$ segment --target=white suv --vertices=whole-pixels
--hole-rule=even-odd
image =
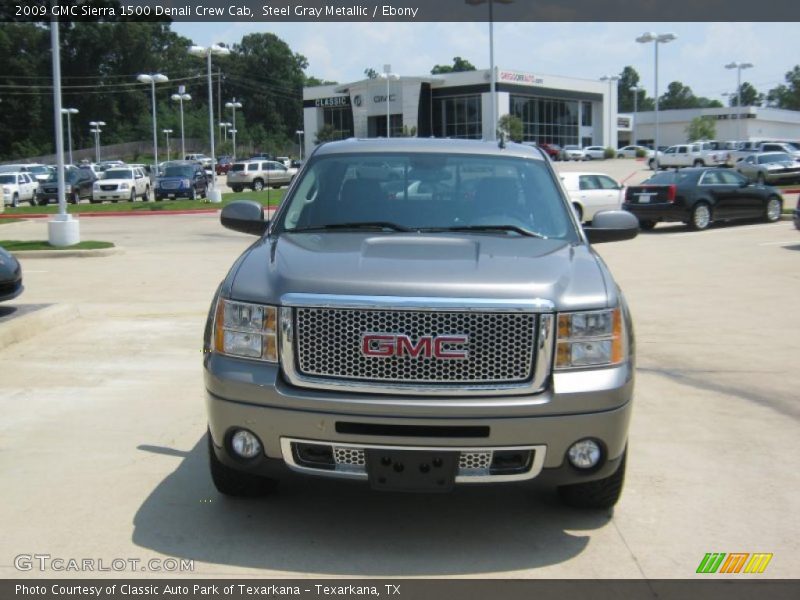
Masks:
[[[35,204],[36,191],[38,187],[38,181],[34,178],[32,173],[22,172],[6,172],[0,174],[0,184],[2,187],[3,201],[5,205],[9,205],[15,207],[19,206],[19,201],[28,201],[33,207]]]
[[[122,166],[108,169],[103,179],[94,182],[91,202],[95,203],[109,200],[113,203],[123,200],[134,201],[137,197],[141,197],[143,201],[148,201],[150,193],[150,179],[140,167]]]

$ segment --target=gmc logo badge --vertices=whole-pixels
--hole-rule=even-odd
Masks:
[[[444,346],[464,345],[468,343],[470,337],[466,335],[425,336],[419,337],[415,343],[410,337],[405,335],[364,333],[361,340],[361,351],[364,356],[373,357],[397,357],[450,359],[465,359],[469,356],[467,350],[448,349]]]

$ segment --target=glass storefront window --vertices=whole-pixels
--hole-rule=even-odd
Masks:
[[[353,119],[351,108],[323,108],[323,124],[332,126],[338,133],[338,139],[346,139],[354,136]]]
[[[523,122],[523,136],[525,141],[533,141],[541,143],[553,143],[561,146],[579,143],[578,120],[578,101],[511,95],[510,100],[511,114],[520,118]]]
[[[481,101],[480,96],[466,96],[442,98],[435,98],[433,102],[433,132],[435,136],[468,139],[482,139]]]

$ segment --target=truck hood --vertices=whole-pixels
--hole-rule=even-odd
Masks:
[[[588,245],[561,241],[489,234],[443,234],[353,233],[282,233],[278,238],[260,240],[242,255],[232,269],[221,292],[232,299],[262,303],[279,304],[282,296],[288,293],[304,293],[342,295],[509,299],[516,300],[544,299],[553,302],[558,310],[574,310],[606,307],[616,305],[616,289],[603,262]]]

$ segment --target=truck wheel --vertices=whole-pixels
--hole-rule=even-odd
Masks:
[[[145,202],[149,202],[150,190],[149,186],[146,186],[145,190],[142,196],[142,201]]]
[[[693,167],[701,167],[705,166],[704,162],[701,160],[695,160],[693,164]]]
[[[642,231],[649,231],[655,228],[657,222],[654,220],[639,220],[639,226]]]
[[[231,186],[231,188],[234,193],[238,193],[242,191],[242,187],[238,186]]]
[[[18,193],[14,193],[12,200],[11,206],[16,209],[19,205],[19,197]]]
[[[130,195],[129,202],[135,202],[136,194],[135,195],[135,190],[132,190]]]
[[[605,509],[613,507],[619,499],[623,488],[626,464],[627,448],[623,454],[622,459],[615,473],[606,478],[588,482],[562,486],[558,488],[559,497],[565,505],[576,508],[595,509]]]
[[[197,191],[193,186],[190,191],[189,198],[189,200],[194,201],[198,200],[197,199]]]
[[[712,218],[711,210],[708,204],[704,202],[698,202],[692,210],[689,226],[695,230],[702,230],[706,229],[710,226]]]
[[[76,204],[76,205],[80,203],[80,198],[78,193],[73,191],[70,201],[72,204]]]
[[[211,477],[215,487],[223,495],[238,497],[253,497],[266,495],[275,489],[276,484],[274,480],[238,471],[227,466],[219,461],[216,455],[210,433],[207,433]]]
[[[260,179],[255,179],[252,184],[252,188],[254,192],[259,192],[263,190],[264,186],[264,182]]]
[[[765,220],[770,223],[778,221],[780,218],[782,209],[782,205],[781,200],[777,197],[773,196],[768,199],[765,210]]]

